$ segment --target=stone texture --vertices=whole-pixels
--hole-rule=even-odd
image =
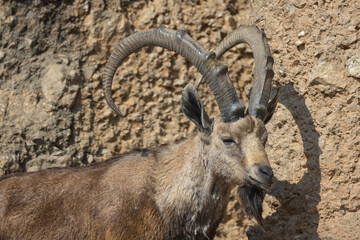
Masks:
[[[356,55],[351,56],[346,63],[348,72],[349,72],[350,76],[360,79],[360,54],[356,54]]]
[[[198,75],[196,69],[180,56],[160,48],[145,48],[130,56],[117,71],[113,86],[113,97],[126,117],[122,121],[107,107],[102,92],[101,76],[108,57],[120,39],[138,31],[162,25],[187,31],[205,47],[210,50],[229,32],[240,25],[255,23],[266,32],[274,57],[275,85],[281,88],[280,102],[273,119],[267,126],[270,134],[267,151],[278,181],[264,201],[264,230],[245,217],[234,190],[223,221],[218,230],[217,239],[357,239],[360,234],[359,204],[360,114],[360,85],[358,76],[360,9],[356,1],[303,1],[299,0],[283,1],[234,1],[226,0],[204,1],[178,1],[170,0],[136,1],[122,0],[90,1],[76,0],[72,1],[31,1],[25,4],[18,1],[3,1],[0,6],[0,175],[21,171],[34,171],[57,166],[79,166],[100,161],[136,147],[153,147],[170,144],[188,137],[196,129],[180,110],[181,91],[188,82],[195,82]],[[222,61],[229,66],[230,74],[242,102],[246,103],[252,80],[252,52],[243,44],[224,54]],[[218,114],[217,106],[207,86],[203,83],[198,92],[210,117]]]

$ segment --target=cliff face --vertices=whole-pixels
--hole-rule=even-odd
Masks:
[[[217,239],[321,239],[357,239],[360,234],[360,185],[359,181],[360,137],[360,32],[360,8],[356,1],[302,1],[298,0],[280,1],[237,1],[227,0],[182,2],[169,0],[139,1],[36,1],[4,1],[0,6],[0,155],[0,175],[21,171],[37,171],[48,167],[84,165],[127,151],[135,147],[152,147],[174,143],[188,137],[196,128],[180,111],[180,98],[183,87],[189,82],[194,82],[198,75],[197,70],[180,56],[160,48],[146,48],[132,55],[118,70],[113,85],[114,99],[127,118],[120,120],[107,106],[102,94],[101,77],[106,61],[119,39],[138,31],[162,25],[185,30],[206,48],[211,50],[228,33],[240,25],[255,23],[266,32],[273,53],[275,74],[274,85],[281,88],[280,103],[272,121],[266,126],[270,134],[267,151],[278,181],[264,201],[264,231],[243,215],[235,190],[223,222],[218,230]],[[226,53],[222,60],[227,65],[242,102],[247,102],[247,95],[252,84],[252,55],[248,48],[241,45]],[[212,117],[219,113],[216,104],[207,86],[202,84],[199,91],[207,111]]]

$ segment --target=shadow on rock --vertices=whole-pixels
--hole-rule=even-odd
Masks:
[[[321,176],[319,164],[319,157],[322,152],[319,146],[319,134],[316,130],[310,113],[305,104],[304,98],[297,93],[292,85],[289,85],[281,87],[282,95],[287,97],[280,97],[280,101],[291,113],[300,131],[305,155],[307,159],[306,166],[308,171],[297,184],[291,184],[286,181],[277,181],[273,189],[268,193],[278,199],[281,205],[276,212],[264,219],[264,230],[258,226],[252,226],[248,229],[247,234],[248,238],[252,240],[263,239],[320,239],[317,233],[319,221],[319,214],[316,208],[320,200],[320,184]]]

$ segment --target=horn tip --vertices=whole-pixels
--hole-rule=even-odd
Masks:
[[[114,109],[112,106],[112,108],[117,114],[117,116],[118,114],[120,118],[124,118],[124,116],[120,110],[116,107]]]
[[[117,106],[115,104],[112,98],[110,97],[105,97],[105,99],[109,107],[115,112],[122,118],[124,117],[124,116]]]

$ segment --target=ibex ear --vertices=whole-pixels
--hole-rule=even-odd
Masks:
[[[280,87],[279,89],[278,87],[277,92],[274,98],[269,102],[267,107],[268,115],[264,121],[264,125],[265,124],[268,122],[269,122],[273,115],[275,111],[278,101],[280,94]]]
[[[181,108],[184,113],[191,121],[195,123],[198,129],[203,133],[210,134],[212,130],[212,125],[211,121],[209,117],[206,113],[203,107],[203,105],[198,95],[194,86],[190,83],[191,84],[187,84],[187,85],[183,91],[181,101]]]

